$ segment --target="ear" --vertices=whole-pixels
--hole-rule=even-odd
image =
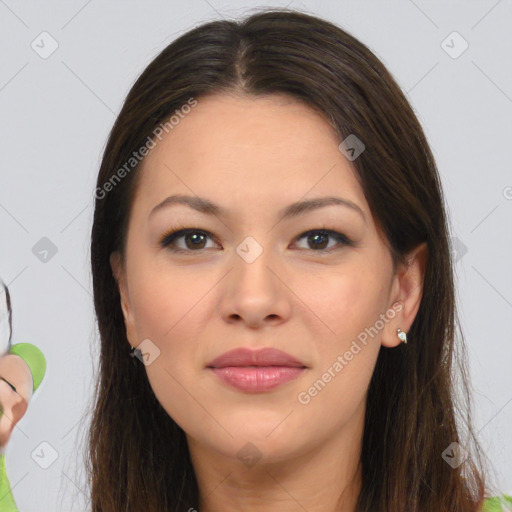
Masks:
[[[428,247],[426,242],[422,242],[407,255],[405,264],[399,266],[396,273],[393,278],[391,287],[390,300],[388,307],[388,311],[395,310],[395,314],[390,321],[385,324],[381,339],[381,345],[388,347],[395,347],[403,342],[397,336],[397,329],[399,328],[407,334],[416,316],[420,306],[423,293],[423,287],[426,267],[428,259]]]
[[[124,319],[126,331],[126,335],[130,345],[134,347],[138,346],[137,337],[134,320],[127,287],[125,269],[119,251],[113,251],[110,256],[110,263],[113,275],[118,285],[120,296],[120,303]]]

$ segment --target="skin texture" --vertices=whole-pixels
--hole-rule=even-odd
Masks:
[[[128,341],[135,347],[148,338],[161,352],[145,369],[155,395],[166,411],[185,430],[201,494],[201,512],[241,510],[262,511],[353,511],[360,486],[360,473],[357,468],[361,446],[366,393],[381,345],[390,349],[401,344],[395,329],[408,332],[420,305],[427,250],[423,243],[411,253],[408,266],[393,274],[391,255],[373,219],[352,165],[338,149],[340,141],[322,116],[301,103],[280,94],[262,98],[215,95],[198,99],[198,104],[146,157],[129,221],[125,265],[116,252],[111,255],[111,267],[119,285]],[[236,347],[274,347],[286,351],[309,367],[298,378],[265,393],[250,394],[231,389],[205,368],[212,359]],[[352,359],[308,404],[301,404],[297,399],[349,349],[357,336],[394,306],[398,310]],[[364,213],[364,218],[350,208],[331,205],[278,223],[278,212],[293,202],[329,195],[340,196],[357,204]],[[208,216],[182,205],[168,207],[149,217],[152,208],[168,196],[177,193],[207,198],[229,210],[228,217]],[[173,245],[190,252],[180,255],[158,245],[161,238],[178,223],[208,232],[201,245],[180,236]],[[354,248],[327,237],[321,250],[303,233],[324,228],[337,231],[354,240]],[[264,250],[250,265],[235,250],[248,235],[254,238]],[[249,468],[236,453],[250,441],[261,458]],[[341,509],[334,508],[341,491],[344,495]]]
[[[26,362],[20,357],[14,354],[8,354],[0,357],[0,377],[3,377],[7,382],[0,378],[0,402],[4,413],[0,416],[0,449],[5,449],[14,428],[24,415],[27,409],[32,393],[33,383],[30,369]],[[8,383],[15,387],[15,392]]]

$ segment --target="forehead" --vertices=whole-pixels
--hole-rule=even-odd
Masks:
[[[255,204],[264,199],[267,204],[283,205],[296,201],[306,195],[315,196],[326,194],[336,189],[345,197],[363,206],[366,202],[352,165],[337,148],[341,141],[325,116],[302,102],[283,94],[260,97],[218,94],[197,98],[197,105],[180,118],[179,122],[159,140],[155,139],[156,145],[145,158],[141,167],[142,174],[136,201],[154,205],[172,191],[177,191],[210,197],[213,201],[222,203],[238,197],[245,204]]]

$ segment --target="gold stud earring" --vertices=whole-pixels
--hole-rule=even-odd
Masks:
[[[399,327],[397,330],[397,334],[400,340],[406,344],[407,344],[407,336],[405,332],[401,331],[401,330]]]

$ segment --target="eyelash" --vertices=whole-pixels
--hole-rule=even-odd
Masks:
[[[0,377],[0,379],[7,383],[11,388],[14,392],[17,392],[16,388],[9,382],[4,378],[2,377]]]
[[[206,249],[202,248],[196,250],[171,248],[170,245],[178,239],[191,233],[197,233],[212,238],[211,234],[197,227],[179,225],[166,233],[159,239],[159,246],[163,248],[167,248],[175,253],[198,253]],[[301,249],[304,250],[311,251],[317,253],[330,253],[335,250],[339,249],[344,246],[355,247],[355,243],[345,235],[342,233],[322,227],[317,229],[309,230],[296,237],[297,241],[302,239],[311,234],[320,234],[329,236],[337,240],[341,247],[332,247],[328,249]]]

